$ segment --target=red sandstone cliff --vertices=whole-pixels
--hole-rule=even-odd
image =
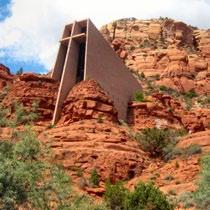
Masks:
[[[205,94],[210,95],[210,30],[202,30],[189,26],[184,23],[165,18],[165,19],[140,20],[134,19],[122,19],[106,25],[101,28],[101,31],[104,36],[110,43],[114,49],[124,61],[130,70],[138,74],[142,72],[147,76],[155,76],[160,78],[154,83],[158,85],[165,85],[181,92],[187,91],[194,89],[199,94]]]

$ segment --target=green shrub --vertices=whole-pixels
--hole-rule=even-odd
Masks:
[[[139,142],[140,143],[143,150],[150,153],[152,157],[153,156],[163,156],[164,154],[164,148],[171,143],[170,135],[170,131],[166,129],[151,128],[147,128],[143,130],[142,131],[142,132],[137,134],[136,137],[136,138]]]
[[[210,154],[208,154],[208,155],[202,158],[201,162],[202,168],[201,177],[198,185],[198,189],[194,194],[194,198],[196,205],[197,209],[205,210],[209,210],[210,208]]]
[[[144,101],[144,96],[143,92],[139,91],[137,91],[134,96],[134,101],[140,102],[144,102],[145,100]]]
[[[13,103],[12,111],[2,106],[2,104],[0,104],[0,127],[10,127],[14,128],[17,126],[22,124],[23,125],[31,124],[39,118],[39,115],[37,114],[38,106],[38,102],[33,102],[30,110],[26,110],[22,103],[16,102]]]
[[[34,102],[32,103],[32,107],[30,111],[27,111],[23,105],[22,103],[16,102],[14,104],[14,109],[15,113],[14,114],[14,118],[12,119],[13,125],[14,126],[22,124],[27,125],[25,124],[30,124],[36,120],[38,119],[37,108],[38,110],[38,102]]]
[[[152,47],[152,44],[149,39],[144,39],[139,46],[139,48],[147,48]]]
[[[173,206],[168,202],[166,197],[157,187],[150,183],[144,183],[140,182],[136,187],[134,191],[129,194],[127,199],[126,206],[127,208],[125,209],[134,210],[144,209],[147,210],[172,210],[173,208]]]
[[[20,75],[23,74],[23,68],[21,67],[20,69],[16,71],[16,75]]]
[[[115,184],[114,185],[108,182],[105,187],[105,193],[104,197],[105,201],[106,202],[109,209],[114,210],[124,210],[126,206],[126,200],[128,192],[124,187],[122,182],[118,182]]]
[[[114,185],[110,184],[106,184],[105,200],[108,206],[111,210],[139,210],[143,209],[148,210],[172,210],[173,206],[169,203],[165,195],[155,186],[151,183],[145,183],[141,182],[136,186],[134,191],[130,192],[124,188],[121,182],[118,183]]]
[[[186,129],[182,128],[174,130],[174,132],[175,136],[180,137],[182,137],[188,134],[188,131]]]
[[[1,103],[6,96],[7,96],[9,89],[9,88],[10,87],[6,86],[1,90],[0,97],[0,101]]]
[[[100,177],[96,169],[93,169],[91,173],[90,182],[94,187],[99,185],[100,179]]]
[[[145,79],[146,76],[145,76],[144,72],[141,72],[139,76],[141,80],[142,79]]]
[[[50,123],[47,127],[49,129],[51,129],[55,127],[55,125]]]
[[[210,154],[209,154],[204,157],[201,160],[202,169],[200,179],[198,183],[198,187],[196,191],[192,193],[188,192],[189,193],[183,193],[179,196],[178,200],[183,203],[185,208],[193,207],[196,206],[196,209],[201,210],[209,210],[210,208]]]
[[[22,205],[26,206],[26,209],[52,209],[52,201],[58,210],[68,201],[70,194],[70,181],[69,176],[66,175],[60,167],[50,164],[46,152],[41,145],[36,139],[36,137],[30,129],[26,129],[23,133],[18,133],[21,140],[13,144],[8,141],[2,141],[0,144],[0,209],[9,210],[16,210]]]
[[[101,204],[94,204],[94,200],[89,197],[82,195],[84,196],[76,196],[72,202],[67,206],[61,209],[64,210],[109,210],[103,203]],[[61,210],[60,208],[59,210]]]
[[[169,174],[170,175],[165,176],[164,179],[165,180],[170,181],[174,180],[174,177],[173,176]]]
[[[189,208],[195,206],[194,198],[193,193],[189,192],[184,192],[180,194],[178,198],[178,202],[180,203],[181,202],[184,206],[184,208]]]
[[[99,115],[97,119],[98,124],[99,123],[103,123],[104,122],[103,117],[102,115]]]
[[[190,98],[191,99],[198,96],[196,92],[192,89],[192,90],[189,91],[184,93],[183,94],[185,98]]]
[[[163,92],[173,96],[176,97],[180,95],[177,91],[171,88],[164,85],[160,85],[162,86],[159,86],[159,90]]]
[[[9,125],[9,121],[7,117],[7,116],[9,112],[9,110],[4,108],[0,103],[0,127],[7,127]]]
[[[168,87],[167,87],[163,85],[159,86],[159,89],[162,91],[168,91]]]
[[[177,141],[178,143],[178,138],[187,134],[187,131],[184,129],[171,130],[167,129],[149,128],[142,130],[142,132],[135,135],[136,140],[140,143],[140,145],[144,151],[149,152],[152,157],[159,157],[166,161],[173,159],[178,156],[187,157],[188,157],[195,154],[199,154],[203,151],[199,145],[191,145],[188,147],[184,148],[180,148],[176,147]]]
[[[191,156],[195,154],[201,154],[202,153],[202,149],[200,145],[195,144],[191,144],[193,145],[190,145],[187,147],[183,149],[183,156],[187,156],[187,157]]]
[[[177,194],[175,190],[173,189],[172,189],[168,191],[168,194],[171,195],[175,196]]]

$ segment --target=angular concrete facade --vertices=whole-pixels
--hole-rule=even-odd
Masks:
[[[137,90],[141,90],[141,86],[114,51],[109,45],[91,21],[89,19],[77,22],[65,26],[58,53],[54,69],[52,73],[52,78],[60,81],[60,85],[53,118],[53,125],[59,120],[63,103],[72,87],[78,82],[88,79],[95,79],[101,86],[111,97],[118,112],[118,118],[126,121],[127,117],[127,107],[128,103],[134,95]]]

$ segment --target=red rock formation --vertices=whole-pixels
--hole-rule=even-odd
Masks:
[[[121,180],[128,180],[140,175],[148,163],[148,159],[146,154],[140,150],[137,142],[130,138],[125,129],[114,123],[110,122],[99,122],[93,119],[91,120],[83,120],[69,124],[68,126],[62,126],[48,130],[42,134],[41,134],[39,138],[48,143],[52,148],[55,154],[55,160],[63,165],[70,175],[76,177],[78,171],[82,171],[83,176],[88,180],[90,177],[91,171],[95,168],[100,176],[101,181],[105,181],[109,179],[112,181]]]
[[[184,128],[188,130],[188,131],[192,133],[200,131],[204,131],[205,129],[209,129],[210,113],[209,109],[194,109],[190,111],[186,111],[183,106],[179,101],[168,95],[160,94],[155,93],[150,97],[146,98],[147,102],[132,102],[129,104],[128,121],[129,125],[133,126],[134,130],[140,130],[146,128],[152,127],[165,128]]]
[[[186,136],[182,138],[180,142],[178,143],[177,147],[181,148],[185,148],[193,144],[199,145],[201,146],[203,151],[208,152],[210,151],[210,130],[206,130],[208,131],[199,132],[192,134]]]
[[[22,75],[18,77],[13,81],[13,85],[10,88],[10,90],[5,98],[4,97],[3,104],[7,107],[8,107],[12,106],[13,102],[17,101],[22,102],[24,106],[29,108],[30,109],[33,102],[38,102],[39,106],[38,111],[40,116],[40,120],[44,121],[48,120],[52,120],[52,117],[55,105],[56,97],[58,89],[58,84],[53,80],[47,77],[39,75],[31,74],[22,74]]]
[[[14,76],[10,74],[10,72],[9,68],[8,68],[2,64],[0,64],[0,90],[8,85],[12,83],[13,77]]]
[[[128,120],[129,124],[133,126],[136,130],[143,129],[149,127],[170,128],[182,128],[181,117],[178,113],[181,111],[183,112],[183,109],[180,103],[172,98],[171,96],[160,94],[153,94],[152,97],[147,98],[147,102],[134,102],[130,103],[129,107],[129,111]]]
[[[195,144],[200,146],[202,150],[202,154],[195,154],[189,157],[181,158],[183,157],[178,157],[172,160],[165,162],[159,159],[153,159],[150,164],[143,172],[140,176],[133,179],[129,181],[127,185],[129,188],[133,188],[139,181],[153,181],[156,185],[160,187],[161,191],[168,193],[172,190],[176,192],[176,195],[180,195],[182,193],[191,192],[196,190],[197,182],[199,178],[200,166],[200,157],[204,155],[209,153],[210,149],[210,131],[205,131],[199,132],[182,137],[176,147],[179,148],[185,148],[191,145]]]
[[[206,94],[210,96],[210,49],[210,30],[198,30],[184,23],[165,18],[161,19],[142,20],[132,19],[123,19],[107,25],[103,26],[101,30],[104,36],[110,43],[113,48],[124,61],[127,66],[134,72],[139,73],[143,72],[147,77],[159,75],[161,79],[155,82],[158,85],[164,85],[172,88],[178,91],[185,92],[194,89],[199,94]]]
[[[89,80],[87,81],[83,81],[76,85],[70,92],[65,102],[64,102],[61,119],[59,123],[63,124],[64,123],[66,125],[73,122],[85,119],[95,119],[103,121],[105,120],[117,122],[117,112],[113,105],[113,102],[103,90],[97,82],[93,80]]]

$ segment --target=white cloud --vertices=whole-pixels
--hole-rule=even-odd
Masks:
[[[54,64],[56,54],[58,45],[58,41],[62,33],[64,25],[74,20],[72,19],[81,19],[90,17],[98,27],[115,19],[126,17],[135,17],[144,19],[162,16],[167,16],[176,19],[184,21],[190,24],[204,28],[210,28],[210,0],[129,0],[110,0],[98,1],[94,0],[90,1],[84,0],[78,0],[76,1],[68,0],[12,0],[11,9],[11,16],[0,23],[0,53],[2,49],[6,49],[7,55],[12,57],[13,59],[26,61],[31,60],[43,64],[46,68],[50,69]]]

